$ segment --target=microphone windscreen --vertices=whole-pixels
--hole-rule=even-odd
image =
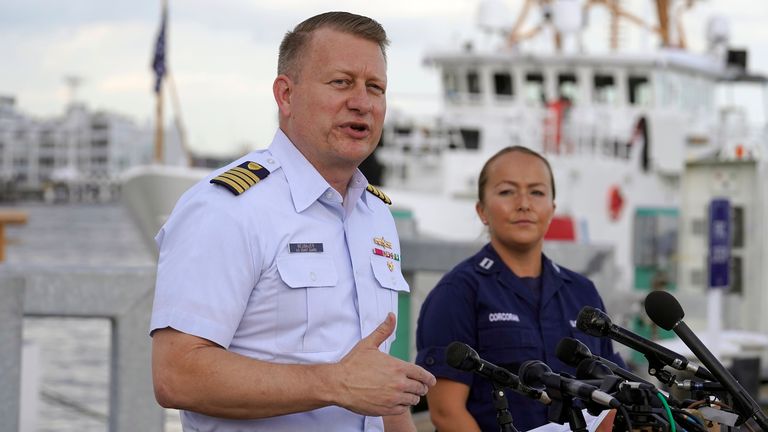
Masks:
[[[581,310],[577,318],[577,328],[592,336],[599,337],[606,336],[608,333],[610,328],[611,322],[607,315],[598,309],[590,306],[584,306]]]
[[[576,379],[602,379],[608,376],[614,375],[611,369],[607,366],[595,359],[586,358],[579,362],[576,368]]]
[[[454,368],[467,371],[473,370],[475,364],[473,357],[474,350],[466,344],[456,341],[449,344],[446,350],[446,361],[448,365]]]
[[[578,355],[579,341],[575,339],[566,337],[560,340],[556,348],[556,357],[561,361],[569,366],[576,367],[582,359],[582,356]]]
[[[551,372],[551,369],[544,363],[538,360],[529,360],[522,363],[519,369],[519,378],[522,383],[532,388],[544,388],[543,378],[544,374]]]
[[[672,330],[673,327],[684,318],[684,312],[679,302],[672,295],[665,291],[653,291],[646,296],[645,302],[645,310],[650,319],[665,330]]]

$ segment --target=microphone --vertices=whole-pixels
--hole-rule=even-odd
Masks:
[[[605,380],[606,378],[617,379],[622,379],[624,378],[613,373],[609,366],[605,364],[600,360],[590,358],[586,358],[578,364],[576,371],[576,377],[579,379],[596,379]],[[619,383],[619,387],[626,386],[651,391],[655,393],[657,390],[655,386],[651,384],[641,380],[642,381],[632,382],[623,381]]]
[[[690,380],[684,380],[684,381],[676,383],[677,387],[682,390],[701,391],[721,391],[726,388],[719,382],[713,381],[709,381],[701,382]]]
[[[706,365],[739,405],[749,413],[746,417],[752,417],[764,430],[768,430],[768,419],[759,406],[739,383],[706,347],[696,335],[690,329],[683,320],[684,312],[679,302],[670,293],[663,291],[653,291],[645,298],[645,311],[652,321],[664,329],[674,331],[677,335],[691,350],[701,362]]]
[[[621,367],[611,361],[596,355],[593,355],[587,346],[582,342],[573,338],[565,337],[561,339],[556,348],[556,357],[564,363],[572,367],[578,367],[584,359],[593,359],[598,361],[609,368],[613,374],[625,379],[625,380],[653,385],[644,379]]]
[[[448,345],[446,352],[446,359],[449,366],[457,369],[476,373],[498,384],[511,389],[523,395],[536,400],[544,404],[550,404],[551,400],[546,392],[523,385],[517,376],[506,369],[495,365],[479,357],[478,353],[468,345],[455,341]]]
[[[698,365],[689,362],[687,358],[660,345],[612,323],[609,317],[604,312],[590,306],[586,306],[581,309],[577,319],[577,327],[586,333],[598,337],[608,337],[645,355],[649,360],[653,358],[666,365],[682,371],[686,370],[703,379],[714,380],[715,378],[708,370]]]
[[[521,381],[526,385],[537,388],[551,388],[563,393],[585,400],[590,400],[604,406],[615,408],[621,407],[621,403],[615,398],[592,385],[584,383],[575,379],[565,377],[552,372],[550,368],[544,363],[538,360],[530,360],[521,364],[519,372]]]

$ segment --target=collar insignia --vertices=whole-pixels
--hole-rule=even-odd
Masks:
[[[480,262],[478,265],[482,268],[486,270],[488,270],[493,266],[494,262],[493,260],[487,257],[484,257]]]

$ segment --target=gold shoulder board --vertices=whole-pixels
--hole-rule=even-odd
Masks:
[[[376,187],[372,185],[369,184],[366,189],[369,192],[380,199],[385,203],[388,205],[392,205],[392,202],[388,196]]]
[[[238,166],[230,169],[211,179],[210,183],[219,185],[226,188],[235,195],[240,195],[254,185],[268,176],[271,173],[266,168],[259,164],[251,161],[246,161]]]

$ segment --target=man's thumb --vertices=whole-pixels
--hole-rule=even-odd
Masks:
[[[390,312],[382,323],[370,334],[364,339],[365,342],[372,345],[377,348],[393,333],[396,327],[396,318],[394,313]]]

